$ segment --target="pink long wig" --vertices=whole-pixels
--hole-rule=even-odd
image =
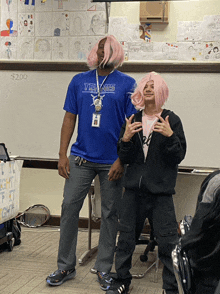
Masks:
[[[133,105],[134,105],[136,109],[140,110],[145,108],[145,102],[143,93],[146,83],[150,81],[154,81],[154,85],[155,99],[156,109],[160,109],[164,104],[168,98],[169,94],[169,90],[167,85],[163,78],[157,73],[155,72],[151,72],[148,74],[143,78],[141,80],[138,84],[137,87],[131,97]]]
[[[116,39],[113,35],[109,35],[105,37],[104,37],[98,41],[95,45],[91,50],[87,58],[87,63],[90,69],[94,69],[98,67],[98,62],[97,53],[99,42],[104,39],[106,39],[106,41],[104,47],[104,57],[101,64],[104,66],[105,65],[110,65],[110,64],[114,66],[114,68],[121,66],[124,60],[124,53],[123,49],[121,45]]]

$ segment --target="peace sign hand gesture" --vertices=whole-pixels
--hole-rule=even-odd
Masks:
[[[154,131],[160,133],[166,137],[168,137],[172,136],[173,132],[170,126],[169,121],[169,116],[170,115],[166,116],[165,121],[161,116],[157,115],[156,115],[160,121],[160,122],[158,121],[154,126]]]
[[[131,141],[130,140],[134,135],[136,133],[142,130],[142,122],[133,122],[132,124],[132,120],[134,116],[134,113],[128,120],[126,117],[126,128],[123,136],[122,141],[127,142]]]

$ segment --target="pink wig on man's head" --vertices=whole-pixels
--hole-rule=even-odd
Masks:
[[[87,63],[89,67],[89,68],[94,69],[98,67],[98,62],[97,53],[99,42],[103,40],[103,39],[107,39],[104,45],[104,57],[101,63],[101,65],[105,66],[106,65],[111,65],[115,68],[119,67],[123,63],[124,59],[124,52],[122,46],[116,39],[113,35],[109,35],[105,37],[104,37],[97,42],[90,52],[87,58]]]
[[[169,95],[169,90],[167,85],[163,78],[157,73],[155,72],[151,72],[148,74],[140,81],[131,97],[133,105],[134,105],[136,109],[140,110],[145,108],[145,101],[143,93],[146,83],[150,81],[154,81],[155,102],[156,106],[158,110],[163,106]]]

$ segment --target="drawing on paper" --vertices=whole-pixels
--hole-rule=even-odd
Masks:
[[[5,50],[7,58],[10,59],[12,55],[12,52],[10,48],[11,44],[11,42],[10,41],[6,41],[5,44],[6,48],[6,52]]]
[[[105,33],[105,25],[106,23],[105,18],[105,14],[101,12],[95,12],[97,13],[89,12],[88,11],[88,16],[90,20],[89,27],[88,31],[87,29],[87,34],[90,35],[104,35]]]
[[[52,60],[68,60],[68,38],[64,37],[56,37],[58,38],[53,38],[52,43]]]
[[[47,59],[45,60],[51,59],[51,40],[48,38],[40,38],[35,40],[34,57],[36,59]]]
[[[53,35],[52,32],[53,28],[52,27],[52,12],[43,12],[39,13],[35,13],[35,36],[43,37],[50,37]]]
[[[22,0],[17,1],[18,3],[18,12],[34,12],[35,8],[35,2],[34,0],[30,1]]]
[[[104,5],[107,3],[96,3],[92,2],[89,0],[88,2],[88,6],[87,10],[90,11],[104,11],[106,10],[106,6]]]
[[[70,22],[70,29],[69,33],[71,36],[82,35],[87,35],[87,33],[86,31],[88,22],[87,13],[85,12],[72,12],[68,13],[71,15],[69,16]]]
[[[29,60],[33,59],[34,55],[34,38],[29,38],[23,37],[25,38],[20,38],[20,40],[18,40],[17,49],[17,58],[23,60]]]
[[[11,13],[13,13],[17,12],[17,0],[1,0],[1,8],[2,12],[5,12],[3,13],[9,15],[7,16],[12,16]]]
[[[53,13],[53,35],[56,36],[68,36],[69,34],[70,26],[69,17],[69,13],[67,12],[57,12]]]
[[[80,60],[78,61],[86,60],[86,54],[88,53],[87,50],[88,50],[85,42],[86,40],[86,38],[77,38],[75,37],[70,39],[69,48],[69,58],[72,60]]]
[[[69,0],[54,0],[53,3],[53,9],[54,11],[58,11],[69,10]]]
[[[87,8],[88,0],[71,0],[69,3],[69,9],[70,11],[79,10],[85,10],[83,11],[87,10]]]
[[[9,60],[14,59],[16,59],[17,55],[17,38],[11,37],[6,37],[1,39],[1,58]]]
[[[44,0],[39,0],[35,2],[35,11],[39,11],[37,12],[42,11],[40,12],[47,11],[51,11],[52,13],[53,7],[53,1],[51,0],[42,1]]]
[[[212,43],[207,43],[205,44],[204,55],[205,60],[218,61],[220,60],[220,42],[210,42]]]
[[[10,12],[10,6],[12,2],[12,0],[6,0],[6,4],[8,5],[8,12]]]
[[[30,13],[21,13],[19,14],[18,15],[18,32],[19,36],[26,37],[30,36],[34,36],[34,17],[33,13],[29,14]]]
[[[1,36],[17,36],[18,32],[14,30],[13,31],[13,27],[14,23],[12,19],[7,19],[6,22],[6,26],[9,28],[6,30],[1,31]]]

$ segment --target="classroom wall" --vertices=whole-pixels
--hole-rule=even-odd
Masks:
[[[42,203],[50,209],[51,215],[56,216],[60,216],[63,193],[64,179],[59,176],[56,170],[50,170],[30,168],[23,168],[21,172],[20,197],[20,212],[32,205]],[[202,174],[186,174],[180,173],[177,178],[176,193],[173,197],[176,213],[177,220],[180,221],[186,214],[190,215],[194,215],[196,206],[197,196],[199,192],[200,186],[206,175]],[[86,198],[82,209],[79,216],[83,218],[88,218],[88,198]],[[97,217],[101,216],[98,208],[94,210]],[[100,200],[100,194],[96,197]]]
[[[152,24],[152,42],[176,42],[177,31],[178,27],[178,21],[202,21],[205,15],[216,15],[220,14],[220,1],[216,0],[191,0],[187,1],[169,1],[169,7],[170,5],[169,14],[169,24]],[[133,3],[125,2],[126,3],[120,2],[111,2],[111,8],[110,17],[119,17],[126,16],[129,23],[139,23],[139,11],[140,3],[138,2]]]
[[[57,171],[37,169],[22,169],[21,176],[20,203],[20,209],[23,210],[32,204],[43,203],[49,207],[52,215],[60,215],[60,208],[62,200],[62,196],[64,180],[57,175]],[[176,41],[177,27],[177,21],[196,20],[202,20],[205,15],[210,14],[220,14],[220,0],[202,0],[200,1],[170,1],[169,25],[155,24],[152,27],[152,41]],[[175,204],[177,212],[177,220],[181,219],[186,213],[193,215],[200,185],[205,176],[203,175],[179,175],[177,182],[177,193],[174,197]],[[127,16],[130,23],[136,23],[139,19],[139,2],[131,3],[113,3],[111,5],[111,17]],[[88,217],[88,204],[86,200],[80,215],[80,217]],[[63,97],[64,99],[65,93],[64,92]]]

